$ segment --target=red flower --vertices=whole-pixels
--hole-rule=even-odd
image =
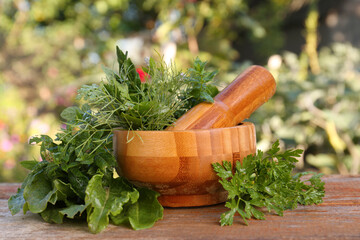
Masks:
[[[146,82],[146,81],[149,77],[149,75],[140,68],[137,68],[136,70],[139,75],[140,79],[142,83]]]

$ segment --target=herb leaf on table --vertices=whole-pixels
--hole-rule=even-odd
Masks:
[[[230,210],[222,214],[220,222],[221,226],[233,224],[233,219],[236,213],[240,215],[245,223],[252,217],[259,219],[264,219],[264,213],[258,208],[266,208],[269,212],[272,211],[281,216],[286,209],[295,209],[299,204],[308,205],[321,203],[324,196],[324,182],[321,181],[322,174],[307,172],[292,175],[292,170],[297,159],[303,151],[298,149],[294,150],[290,150],[280,153],[279,142],[277,140],[265,154],[259,150],[256,155],[249,155],[243,159],[242,163],[236,162],[234,172],[230,162],[216,163],[212,165],[214,170],[220,178],[219,182],[228,193],[228,199],[225,205]],[[308,174],[313,174],[307,181],[300,178]]]

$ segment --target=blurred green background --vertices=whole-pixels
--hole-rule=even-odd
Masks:
[[[27,172],[17,163],[22,160],[39,159],[38,148],[27,144],[29,137],[35,134],[47,134],[51,136],[61,127],[59,113],[66,107],[75,104],[76,91],[81,85],[100,81],[103,77],[101,65],[113,67],[115,63],[115,45],[128,52],[134,63],[138,66],[145,64],[143,58],[160,52],[166,61],[174,60],[179,68],[185,68],[197,56],[209,62],[209,67],[221,70],[216,80],[220,88],[224,87],[248,66],[254,64],[266,66],[274,75],[277,81],[277,92],[272,99],[253,114],[250,120],[256,123],[258,148],[266,150],[276,139],[280,139],[283,148],[297,147],[305,150],[304,156],[299,160],[298,169],[314,169],[325,173],[358,174],[360,165],[360,28],[360,2],[355,0],[338,1],[334,0],[207,0],[202,1],[192,0],[94,0],[0,0],[0,182],[20,182]]]

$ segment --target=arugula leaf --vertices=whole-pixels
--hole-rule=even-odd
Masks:
[[[17,214],[24,206],[26,202],[24,198],[24,190],[27,185],[32,182],[35,176],[40,172],[44,171],[44,169],[48,164],[48,162],[42,161],[44,162],[39,162],[28,175],[25,179],[21,186],[18,190],[16,194],[10,197],[8,201],[8,206],[11,213],[13,215]],[[24,212],[26,212],[25,209]]]
[[[55,223],[59,224],[63,222],[63,220],[64,214],[57,208],[52,206],[48,206],[44,211],[40,212],[40,216],[44,219],[43,220],[49,223]]]
[[[159,194],[149,189],[143,188],[139,188],[138,191],[140,195],[138,201],[125,205],[124,214],[122,215],[111,215],[111,220],[117,225],[129,223],[133,229],[138,230],[152,227],[156,221],[162,219],[163,215],[163,208],[157,200]]]
[[[81,198],[84,199],[85,195],[85,191],[89,181],[88,177],[81,171],[77,168],[71,168],[68,173],[68,180],[76,191],[77,195]]]
[[[76,197],[75,191],[72,187],[71,184],[67,184],[58,179],[51,181],[45,171],[38,171],[34,176],[30,182],[28,182],[23,191],[23,196],[27,204],[29,210],[34,213],[40,213],[46,210],[48,206],[48,202],[54,205],[59,199],[67,204],[69,204],[67,199]]]
[[[131,195],[127,186],[125,186],[123,181],[119,178],[110,180],[112,183],[110,187],[104,188],[103,183],[104,174],[97,174],[92,177],[87,187],[86,191],[85,204],[88,205],[87,212],[88,220],[88,224],[91,232],[96,233],[101,231],[106,228],[109,222],[109,215],[111,214],[115,216],[121,214],[123,207],[123,205],[131,200]],[[136,191],[136,189],[132,189],[132,191]]]
[[[234,216],[237,211],[247,225],[247,219],[253,218],[260,219],[264,219],[264,213],[256,208],[266,207],[269,211],[273,211],[281,217],[285,209],[294,209],[300,204],[308,205],[321,203],[324,196],[324,182],[321,181],[322,174],[311,173],[314,175],[308,180],[302,181],[300,178],[310,173],[306,172],[293,175],[291,173],[295,166],[296,158],[300,156],[303,150],[290,150],[280,153],[279,142],[277,140],[265,154],[259,150],[256,155],[249,155],[243,159],[243,162],[236,162],[234,174],[230,162],[225,161],[221,164],[217,163],[212,164],[214,170],[220,178],[219,182],[228,193],[228,199],[225,206],[231,210],[222,214],[220,222],[221,226],[228,225],[232,225]]]

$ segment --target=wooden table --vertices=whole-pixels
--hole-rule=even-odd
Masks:
[[[315,206],[300,206],[294,210],[286,211],[283,217],[267,213],[266,220],[249,220],[249,226],[245,226],[238,216],[234,222],[233,226],[221,227],[218,222],[220,214],[227,209],[221,204],[213,206],[196,208],[165,208],[164,213],[164,219],[157,222],[153,228],[144,230],[136,231],[124,227],[111,225],[102,233],[96,235],[89,233],[86,222],[67,221],[63,224],[49,224],[45,222],[36,214],[29,213],[12,216],[7,207],[7,198],[16,191],[19,184],[0,184],[0,239],[113,239],[117,238],[126,239],[132,238],[145,239],[360,239],[360,176],[351,177],[337,176],[329,176],[323,178],[326,183],[326,195],[322,204]]]

